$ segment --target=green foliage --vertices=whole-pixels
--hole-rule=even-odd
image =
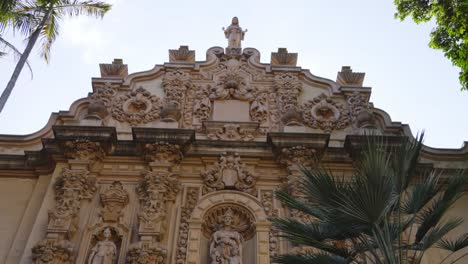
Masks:
[[[447,181],[440,173],[417,170],[419,157],[422,146],[422,136],[413,141],[402,137],[398,144],[388,145],[385,137],[368,136],[362,141],[363,148],[356,163],[355,174],[347,178],[336,178],[329,171],[320,168],[302,169],[304,175],[297,183],[298,194],[293,195],[286,190],[276,191],[276,197],[289,209],[309,216],[310,221],[300,221],[293,218],[271,218],[273,226],[283,238],[305,250],[300,254],[287,254],[276,258],[276,263],[374,263],[397,264],[404,263],[415,264],[420,263],[426,251],[431,248],[437,248],[449,251],[449,256],[468,246],[468,234],[463,235],[453,240],[446,238],[447,234],[459,226],[464,220],[457,218],[447,218],[446,213],[463,194],[466,178],[463,172],[450,176]],[[463,258],[462,256],[451,263]]]
[[[394,0],[397,10],[395,17],[403,20],[409,16],[417,23],[426,22],[434,19],[437,25],[431,32],[431,40],[428,45],[435,49],[439,49],[443,51],[446,57],[450,59],[455,65],[461,69],[459,76],[462,90],[468,90],[468,1],[466,0]]]
[[[9,10],[4,12],[0,12],[0,32],[9,28],[14,31],[18,31],[30,39],[34,32],[38,32],[40,36],[41,46],[41,55],[48,63],[50,59],[50,49],[52,44],[59,34],[59,21],[66,16],[70,17],[82,15],[93,16],[98,18],[102,18],[106,12],[110,10],[111,6],[103,1],[57,0],[47,0],[25,1],[18,0],[14,2],[14,6]]]

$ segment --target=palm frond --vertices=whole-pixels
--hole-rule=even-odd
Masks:
[[[459,218],[455,218],[448,220],[446,223],[437,225],[428,232],[426,234],[419,244],[417,244],[415,248],[422,251],[429,249],[432,246],[439,241],[441,241],[445,235],[459,226],[463,223],[463,219]]]
[[[288,254],[279,256],[274,258],[274,263],[289,264],[331,264],[329,263],[338,264],[346,264],[350,262],[343,258],[338,256],[334,256],[326,254],[314,254],[308,253],[310,254],[304,254],[298,255]]]
[[[303,245],[315,248],[336,255],[344,257],[348,257],[351,253],[346,249],[337,247],[325,241],[330,237],[337,236],[337,230],[333,230],[319,224],[311,223],[302,223],[298,221],[289,219],[284,219],[274,218],[276,219],[271,219],[274,229],[281,231],[281,235],[278,236],[285,238],[289,241],[296,244]]]
[[[86,1],[76,0],[72,1],[66,0],[62,0],[56,7],[55,5],[55,10],[61,14],[71,16],[75,16],[84,15],[93,16],[98,18],[102,18],[106,12],[107,12],[111,9],[111,5],[101,1]]]
[[[408,193],[408,198],[403,201],[401,209],[403,213],[408,214],[416,214],[429,203],[434,196],[440,191],[440,187],[438,184],[441,173],[437,173],[433,171],[426,177],[423,183],[416,184],[412,186]]]
[[[415,243],[420,242],[429,230],[438,224],[440,220],[452,205],[462,196],[466,180],[464,173],[465,172],[461,172],[456,175],[450,177],[448,185],[443,194],[435,198],[432,203],[429,207],[425,208],[417,215],[417,219],[420,225],[417,230],[415,238]]]
[[[468,233],[465,233],[453,239],[444,238],[438,241],[436,245],[437,245],[437,248],[443,249],[448,251],[455,252],[465,248],[468,246]]]
[[[57,22],[58,18],[59,20],[59,15],[54,11],[53,10],[48,20],[44,25],[41,32],[41,57],[45,59],[46,63],[50,61],[50,52],[51,46],[56,39],[59,33],[59,25]]]

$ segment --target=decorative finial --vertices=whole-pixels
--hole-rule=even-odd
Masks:
[[[228,47],[226,48],[235,49],[241,49],[241,42],[244,38],[244,36],[247,31],[247,28],[244,32],[242,29],[239,25],[239,21],[237,17],[233,17],[231,25],[227,27],[227,29],[226,30],[223,26],[223,30],[225,34],[225,36],[228,40]]]

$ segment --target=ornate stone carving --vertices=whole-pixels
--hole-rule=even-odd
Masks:
[[[342,129],[349,125],[349,118],[347,110],[340,104],[335,102],[323,94],[322,94],[311,100],[310,100],[302,106],[304,122],[309,126],[313,128],[320,129],[324,130],[326,132],[330,132],[336,129]]]
[[[273,191],[271,190],[262,190],[260,193],[261,202],[266,213],[268,217],[277,217],[278,215],[278,210],[274,209],[273,198]],[[269,234],[269,242],[270,260],[273,261],[274,257],[278,255],[279,248],[278,233],[276,230],[271,230]]]
[[[101,193],[100,196],[101,203],[104,205],[104,209],[102,210],[100,214],[103,222],[119,222],[121,217],[123,216],[122,209],[128,204],[129,200],[129,196],[126,190],[123,189],[122,183],[118,181],[114,181],[105,192]]]
[[[268,108],[268,100],[269,98],[267,93],[261,93],[256,96],[255,100],[251,103],[250,108],[250,112],[251,120],[257,122],[261,124],[267,122],[269,113]]]
[[[135,245],[131,246],[127,254],[126,264],[162,264],[166,263],[167,250],[158,247],[150,246],[149,243],[143,243],[140,245]]]
[[[48,232],[54,232],[62,233],[73,232],[75,227],[72,224],[72,220],[77,214],[80,208],[80,202],[84,199],[91,199],[96,191],[96,187],[95,178],[89,176],[89,172],[85,170],[72,170],[64,168],[62,174],[57,180],[54,186],[56,197],[55,195],[56,204],[55,208],[49,212],[49,219]]]
[[[88,264],[111,264],[115,263],[118,253],[117,247],[115,243],[111,240],[112,234],[110,228],[105,228],[103,231],[103,240],[97,241],[96,245],[92,248],[87,261]]]
[[[288,166],[298,165],[309,166],[317,160],[317,154],[315,149],[313,148],[301,145],[296,146],[288,147],[283,148],[279,151],[277,159],[279,163]]]
[[[188,222],[193,211],[198,201],[199,195],[199,188],[195,187],[187,187],[187,193],[186,197],[185,204],[181,209],[181,218],[179,228],[179,233],[177,246],[176,259],[176,264],[185,264],[186,259],[187,255],[187,249],[188,243],[187,245],[188,238],[189,226]]]
[[[191,85],[190,80],[190,75],[184,71],[178,70],[174,70],[176,71],[167,72],[165,75],[162,83],[164,90],[166,96],[165,99],[166,104],[172,104],[176,105],[176,107],[180,109],[184,106],[185,102],[185,97],[187,89],[189,89]]]
[[[127,64],[123,64],[123,60],[121,59],[114,59],[114,61],[110,64],[99,64],[100,67],[101,77],[116,77],[123,78],[127,76],[128,74],[128,66]]]
[[[224,152],[219,159],[219,161],[215,163],[213,168],[201,173],[201,176],[205,184],[203,190],[204,193],[225,189],[234,189],[252,194],[256,193],[255,183],[256,185],[257,176],[247,169],[245,164],[240,162],[240,155],[237,153],[228,153]]]
[[[272,52],[271,55],[271,65],[290,66],[296,66],[298,54],[296,53],[289,53],[286,48],[279,48],[277,52]]]
[[[195,91],[194,98],[193,114],[197,119],[199,123],[201,123],[210,119],[211,115],[212,107],[211,101],[209,97],[209,91],[210,87],[197,87],[199,88]]]
[[[115,96],[117,93],[117,86],[109,82],[104,83],[104,85],[100,86],[97,87],[95,92],[91,95],[90,100],[91,101],[90,106],[100,109],[99,111],[105,114],[107,114],[108,110],[109,112],[112,105],[112,101]],[[105,109],[101,109],[103,105],[106,109],[105,113],[104,110]],[[89,113],[89,108],[88,111]]]
[[[140,87],[132,91],[126,92],[125,94],[121,95],[114,99],[112,106],[111,113],[113,117],[119,121],[123,122],[127,122],[132,125],[135,125],[147,123],[156,120],[160,118],[160,111],[162,106],[162,102],[158,96],[152,94],[144,88]]]
[[[195,51],[193,50],[189,50],[189,46],[183,46],[183,45],[178,48],[180,49],[173,50],[169,50],[169,61],[172,63],[182,62],[187,63],[194,63],[195,61]]]
[[[143,182],[137,187],[137,191],[141,204],[141,209],[138,216],[139,220],[139,232],[140,236],[155,236],[159,242],[165,232],[166,226],[166,201],[174,201],[176,196],[180,189],[180,184],[175,174],[164,172],[145,172]]]
[[[226,30],[223,26],[223,29],[225,36],[228,40],[228,49],[241,49],[241,42],[244,38],[244,36],[247,31],[247,30],[243,31],[241,27],[239,25],[239,21],[237,17],[233,17],[231,25],[226,28]]]
[[[205,122],[204,125],[206,133],[208,138],[214,140],[218,139],[222,140],[231,141],[252,141],[255,137],[258,128],[258,124],[254,123],[236,123],[218,122],[212,121],[214,122]]]
[[[280,110],[283,114],[289,110],[296,110],[298,106],[298,98],[302,91],[302,84],[299,80],[297,76],[289,73],[282,73],[275,76],[274,87],[278,97],[278,101]]]
[[[241,224],[235,222],[235,214],[231,208],[227,208],[221,216],[215,214],[214,217],[217,218],[215,230],[211,236],[210,247],[210,256],[211,264],[229,264],[233,263],[238,264],[242,264],[242,259],[243,253],[242,248],[244,240],[244,237],[241,233],[246,226],[252,227],[253,223],[249,221]],[[220,208],[219,212],[222,212],[223,209]]]
[[[365,75],[365,73],[353,72],[350,66],[343,66],[340,72],[338,72],[336,81],[339,85],[346,86],[356,86],[361,87],[363,83]]]
[[[98,142],[93,142],[89,140],[85,139],[79,139],[72,141],[66,141],[63,145],[63,151],[66,158],[73,159],[81,160],[96,161],[100,160],[106,155],[100,143]]]
[[[347,97],[347,102],[350,113],[351,118],[355,126],[359,128],[364,127],[372,127],[375,122],[370,109],[369,104],[365,95],[356,91]]]
[[[32,249],[32,262],[35,264],[69,264],[73,263],[73,247],[70,241],[66,240],[59,240],[45,239],[41,241],[36,245]]]
[[[148,160],[154,161],[162,163],[167,163],[176,164],[180,162],[183,156],[180,146],[176,144],[171,144],[167,142],[158,142],[154,143],[150,143],[145,145],[144,149],[145,155]]]
[[[256,88],[249,85],[244,75],[237,69],[230,69],[220,76],[217,82],[217,86],[212,89],[209,96],[211,100],[217,100],[236,99],[250,102],[254,100],[257,92]]]

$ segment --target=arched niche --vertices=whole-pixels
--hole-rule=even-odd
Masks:
[[[226,190],[227,191],[219,191],[210,193],[202,197],[193,211],[189,223],[189,231],[187,247],[187,264],[199,264],[203,256],[207,246],[203,244],[206,240],[204,234],[204,221],[206,214],[214,208],[219,208],[224,205],[228,206],[234,206],[246,210],[253,218],[252,220],[255,225],[255,233],[250,243],[255,247],[255,263],[251,264],[270,264],[269,251],[269,234],[271,225],[261,204],[256,198],[248,194],[242,192]]]

